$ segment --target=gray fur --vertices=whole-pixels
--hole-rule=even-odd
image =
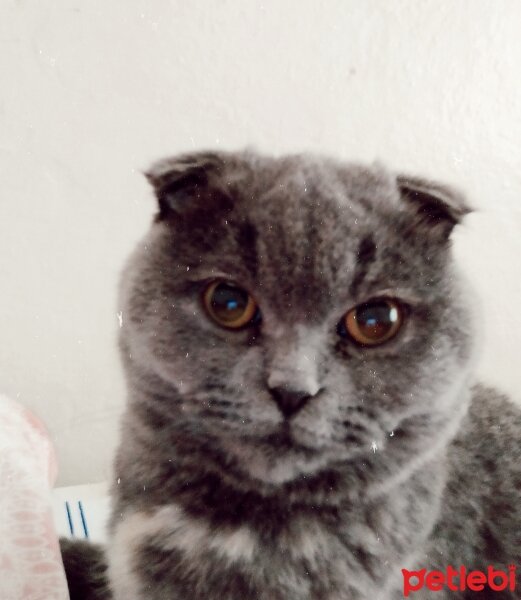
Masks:
[[[102,547],[83,540],[73,540],[65,538],[60,538],[60,548],[63,559],[70,598],[74,600],[105,600],[111,596],[107,576],[107,561]]]
[[[472,297],[452,261],[449,233],[469,210],[460,195],[447,187],[414,178],[393,175],[380,166],[358,166],[306,155],[273,159],[251,152],[194,154],[160,161],[147,174],[159,200],[159,214],[125,268],[121,289],[122,326],[120,345],[128,382],[129,398],[115,470],[108,571],[115,600],[205,599],[314,600],[388,599],[401,597],[401,569],[465,564],[469,568],[490,564],[502,567],[519,559],[520,414],[507,400],[484,388],[472,388],[473,336]],[[337,325],[343,314],[357,304],[380,294],[400,298],[411,307],[400,335],[378,348],[362,348],[338,336]],[[206,281],[225,276],[251,292],[263,312],[261,327],[237,331],[223,330],[208,319],[199,300]],[[310,397],[301,410],[285,421],[269,388],[282,387],[305,392]]]

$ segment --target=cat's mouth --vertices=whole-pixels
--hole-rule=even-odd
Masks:
[[[295,437],[290,426],[287,422],[284,422],[277,430],[267,435],[265,439],[266,442],[281,451],[299,449],[311,451],[313,449],[306,446],[302,445]]]
[[[296,451],[300,454],[311,458],[323,449],[323,445],[318,442],[316,438],[311,440],[309,435],[304,435],[305,432],[284,420],[276,430],[266,435],[262,441],[270,447],[275,449],[282,454]]]

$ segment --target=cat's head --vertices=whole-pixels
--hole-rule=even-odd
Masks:
[[[379,166],[358,166],[307,155],[273,159],[250,153],[203,153],[166,159],[154,165],[147,174],[160,206],[151,230],[130,261],[121,286],[124,317],[122,343],[132,386],[131,402],[138,404],[146,398],[146,407],[163,415],[173,441],[189,437],[191,447],[217,452],[227,466],[265,483],[282,483],[346,461],[386,460],[418,452],[445,435],[452,421],[459,419],[471,345],[469,312],[451,258],[449,234],[469,209],[459,194],[449,188],[423,180],[394,175]]]

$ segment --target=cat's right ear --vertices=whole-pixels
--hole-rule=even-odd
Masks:
[[[153,164],[144,174],[153,188],[159,204],[159,213],[156,219],[161,220],[174,216],[181,216],[203,206],[207,208],[211,205],[215,208],[216,204],[221,206],[229,204],[226,193],[222,186],[221,179],[225,164],[223,157],[216,153],[194,153],[163,159]]]

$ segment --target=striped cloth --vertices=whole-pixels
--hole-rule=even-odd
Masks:
[[[17,403],[0,394],[0,600],[68,600],[68,592],[50,506],[50,489],[56,478],[56,460],[51,443],[43,426],[32,414]]]

